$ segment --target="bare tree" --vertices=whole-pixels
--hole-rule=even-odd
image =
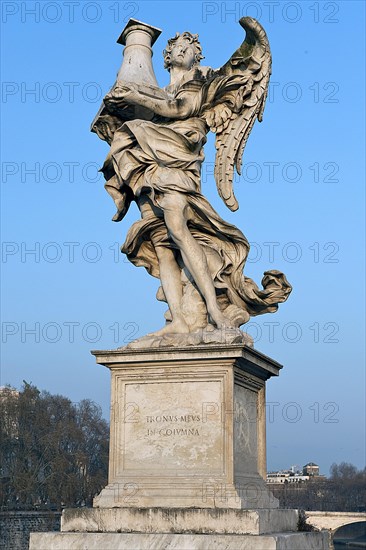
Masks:
[[[60,509],[64,506],[91,505],[93,497],[105,486],[107,479],[109,426],[102,417],[100,408],[90,400],[84,400],[77,404],[72,403],[68,398],[58,395],[52,395],[25,382],[21,391],[17,392],[9,388],[3,389],[0,396],[0,438],[1,442],[0,459],[0,507],[11,509],[31,509],[35,507]]]

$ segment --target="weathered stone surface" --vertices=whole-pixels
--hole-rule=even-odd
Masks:
[[[278,502],[268,490],[261,474],[265,469],[265,421],[264,390],[265,380],[279,372],[280,365],[256,351],[243,345],[186,348],[162,348],[158,350],[122,350],[93,352],[98,362],[108,367],[112,373],[110,461],[108,485],[94,501],[94,506],[104,508],[123,507],[146,508],[150,507],[264,509],[278,507]]]
[[[238,328],[224,329],[226,330],[216,329],[212,327],[211,330],[198,330],[184,334],[176,334],[168,333],[161,335],[152,334],[140,338],[128,344],[125,348],[130,350],[135,349],[149,349],[175,346],[179,347],[196,346],[204,345],[209,346],[221,344],[242,344],[253,348],[253,339],[247,334],[242,331]],[[119,349],[125,349],[123,347]]]
[[[65,509],[62,514],[61,531],[66,532],[100,532],[179,533],[214,534],[247,534],[256,535],[297,530],[298,514],[296,510],[244,510],[222,509],[180,509],[158,508],[137,509],[125,508],[102,509],[98,508],[88,509]]]
[[[330,550],[328,533],[324,532],[282,533],[255,536],[251,535],[215,535],[179,534],[103,533],[62,533],[32,534],[30,541],[30,550],[106,550],[207,550]]]

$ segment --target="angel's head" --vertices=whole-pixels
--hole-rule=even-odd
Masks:
[[[168,40],[167,47],[163,52],[164,58],[164,68],[167,68],[169,72],[173,66],[189,70],[195,65],[198,65],[203,58],[201,45],[198,39],[198,35],[185,32],[181,34],[176,32],[176,36]]]

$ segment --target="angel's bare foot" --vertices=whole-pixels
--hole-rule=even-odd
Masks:
[[[215,324],[218,330],[219,329],[231,329],[235,328],[232,321],[227,317],[219,310],[218,310],[214,312],[210,312],[210,315]]]
[[[181,319],[176,319],[166,325],[166,326],[159,330],[153,333],[150,333],[149,336],[162,336],[166,334],[180,333],[179,334],[189,333],[189,328],[187,324],[182,317]]]

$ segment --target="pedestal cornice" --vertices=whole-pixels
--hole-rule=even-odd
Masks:
[[[164,347],[157,349],[135,349],[133,350],[122,348],[111,350],[94,350],[90,352],[96,357],[96,362],[112,369],[116,367],[121,368],[125,365],[130,367],[134,365],[149,364],[156,366],[169,363],[170,366],[174,365],[178,370],[181,365],[184,365],[210,361],[233,365],[238,368],[263,380],[266,380],[273,376],[278,376],[281,369],[282,365],[271,358],[252,348],[239,344],[232,344],[230,345],[219,345],[183,347]]]

